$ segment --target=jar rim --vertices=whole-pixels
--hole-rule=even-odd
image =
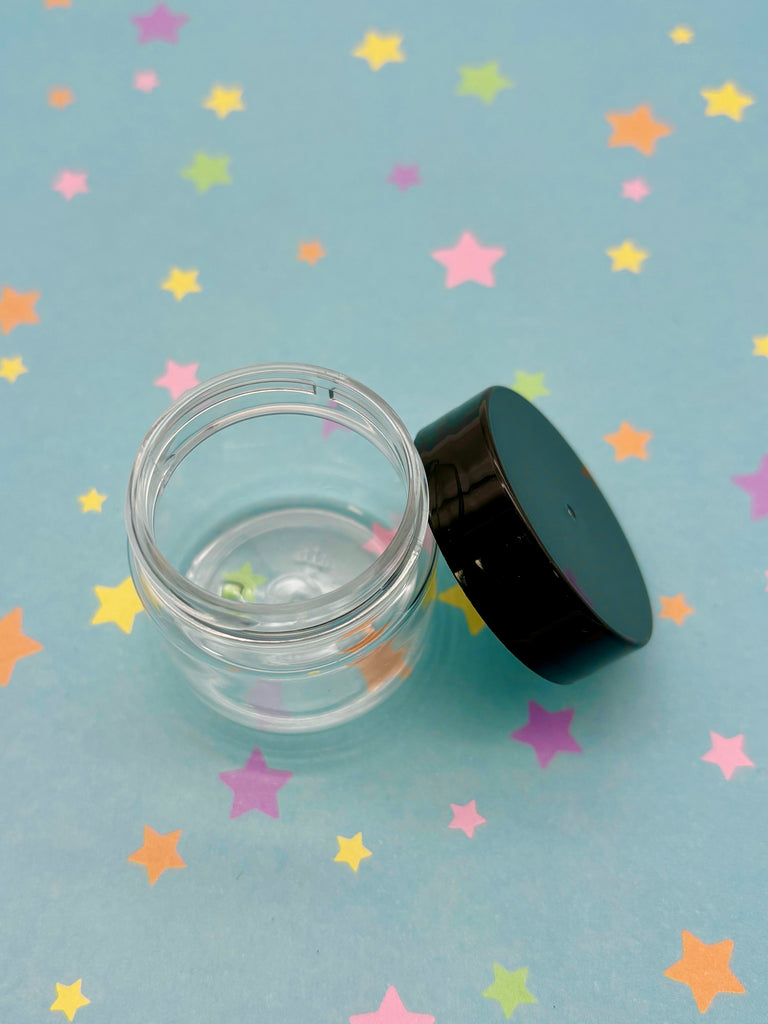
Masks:
[[[143,583],[149,583],[152,594],[183,619],[244,641],[274,643],[299,640],[348,628],[351,621],[363,616],[381,593],[395,587],[398,579],[406,574],[421,550],[428,523],[428,493],[426,477],[418,451],[402,420],[380,396],[353,378],[327,368],[303,363],[266,363],[249,365],[215,376],[186,392],[157,418],[140,445],[130,473],[125,504],[125,520],[130,553]],[[165,557],[154,538],[154,510],[166,484],[189,451],[152,488],[148,485],[152,473],[178,433],[200,415],[233,397],[279,390],[318,395],[318,383],[336,404],[302,412],[339,422],[355,430],[354,422],[344,415],[343,399],[350,399],[355,409],[387,442],[400,463],[407,492],[402,517],[389,544],[364,571],[328,593],[297,602],[278,604],[233,602],[195,584]],[[263,622],[313,612],[322,613],[323,606],[337,610],[308,624],[287,629],[263,628]]]

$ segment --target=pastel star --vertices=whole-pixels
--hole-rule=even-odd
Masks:
[[[615,112],[606,114],[605,118],[614,129],[607,143],[610,148],[629,146],[633,147],[646,156],[650,156],[654,153],[657,141],[672,134],[674,129],[669,125],[654,120],[651,107],[645,103],[631,112],[621,113]]]
[[[393,62],[397,63],[405,61],[405,56],[400,49],[403,39],[400,35],[383,35],[374,30],[366,33],[363,42],[359,44],[353,52],[353,56],[366,60],[372,70],[377,71],[387,64]]]
[[[461,610],[465,616],[466,622],[471,635],[476,635],[485,627],[485,623],[470,602],[460,585],[457,584],[437,596],[439,601]]]
[[[9,286],[4,286],[0,298],[0,328],[5,335],[21,324],[39,324],[39,317],[34,307],[40,296],[40,292],[19,293]]]
[[[53,183],[52,189],[58,192],[68,201],[78,194],[86,194],[90,192],[87,180],[87,172],[78,172],[65,169],[60,171]]]
[[[195,269],[184,271],[177,267],[172,267],[167,278],[161,284],[161,289],[171,292],[176,300],[180,301],[187,295],[191,293],[198,293],[202,291],[197,279],[199,271]]]
[[[56,983],[57,998],[49,1009],[53,1011],[60,1011],[64,1013],[69,1021],[73,1020],[77,1011],[81,1007],[89,1004],[90,1000],[83,995],[81,990],[82,978],[69,985]]]
[[[188,15],[182,13],[176,14],[169,9],[164,3],[160,3],[150,12],[144,15],[133,15],[130,20],[136,27],[138,31],[137,43],[144,44],[157,40],[175,45],[178,41],[178,31],[190,20]]]
[[[380,686],[397,678],[404,680],[411,674],[412,669],[404,659],[404,652],[407,648],[395,649],[391,640],[377,645],[367,654],[355,663],[364,678],[367,690],[372,692]]]
[[[306,262],[313,266],[322,258],[326,257],[326,253],[319,241],[312,241],[310,242],[304,242],[300,243],[298,249],[297,260]]]
[[[102,505],[106,499],[107,495],[102,495],[93,488],[89,492],[78,497],[83,513],[92,512],[101,513]]]
[[[512,389],[530,401],[540,396],[547,396],[551,392],[544,386],[544,373],[529,374],[523,371],[516,371]]]
[[[689,26],[683,25],[676,25],[668,34],[676,45],[681,45],[688,44],[694,39],[694,32]]]
[[[640,202],[652,192],[646,181],[641,178],[633,178],[622,183],[622,197],[631,199],[636,202]]]
[[[604,435],[603,439],[614,448],[615,456],[615,461],[621,461],[630,457],[635,457],[645,460],[649,457],[644,447],[654,435],[650,432],[635,430],[628,422],[622,421],[619,430],[612,434]]]
[[[349,432],[349,428],[331,419],[322,419],[322,437],[326,438],[336,430],[340,430],[343,432]],[[338,407],[338,403],[331,399],[328,404],[332,409]]]
[[[434,1024],[435,1018],[428,1014],[417,1013],[409,1011],[405,1008],[394,986],[389,986],[377,1011],[349,1016],[349,1024]]]
[[[133,88],[144,93],[149,93],[159,86],[160,82],[158,75],[154,70],[139,70],[134,73],[133,78]]]
[[[20,375],[27,373],[28,369],[24,366],[21,355],[10,358],[0,358],[0,377],[5,379],[14,384]]]
[[[612,261],[611,271],[615,271],[628,270],[638,275],[641,271],[643,262],[650,256],[648,252],[637,247],[632,240],[624,240],[619,246],[607,249],[606,254],[610,256]]]
[[[526,1003],[537,1003],[536,999],[528,990],[526,986],[528,968],[524,967],[511,972],[498,964],[493,963],[494,981],[482,994],[487,998],[496,1000],[500,1005],[505,1017],[509,1019],[519,1005]]]
[[[378,556],[384,552],[396,534],[396,529],[389,529],[375,522],[372,526],[372,537],[363,545],[363,549],[372,553]]]
[[[71,0],[45,0],[45,9],[64,8],[71,8]]]
[[[476,96],[488,104],[492,103],[498,93],[502,90],[512,88],[514,83],[500,73],[497,62],[488,62],[487,64],[477,67],[463,66],[458,69],[461,79],[455,93],[460,96],[467,95]]]
[[[164,871],[173,868],[185,868],[186,864],[178,853],[176,847],[183,831],[180,829],[162,835],[149,826],[144,825],[144,844],[126,859],[131,862],[143,865],[146,869],[150,884],[154,885]]]
[[[246,110],[245,106],[242,100],[243,89],[236,86],[227,87],[216,83],[202,103],[204,108],[214,111],[219,119],[225,118],[232,112]]]
[[[173,402],[186,391],[198,385],[197,372],[200,363],[184,364],[179,364],[172,360],[167,360],[165,374],[153,382],[155,386],[167,388]]]
[[[742,733],[728,739],[713,731],[710,731],[711,747],[700,759],[715,764],[720,767],[726,780],[730,780],[737,767],[746,766],[754,766],[754,762],[744,753],[742,748],[744,737]]]
[[[688,615],[693,614],[695,610],[687,604],[682,594],[682,592],[672,597],[660,596],[660,600],[662,608],[659,614],[659,618],[669,619],[673,620],[678,626],[682,625]]]
[[[142,611],[143,607],[134,586],[132,579],[128,577],[116,587],[97,586],[93,588],[101,604],[91,620],[91,624],[114,623],[126,634],[130,634],[133,627],[135,616]]]
[[[360,861],[365,858],[371,856],[371,851],[364,847],[362,840],[362,833],[360,832],[351,838],[346,838],[341,836],[337,836],[339,850],[334,859],[335,862],[347,863],[351,867],[353,871],[357,872]]]
[[[232,180],[229,171],[230,157],[226,156],[213,157],[201,151],[196,153],[191,165],[182,169],[181,175],[184,179],[193,181],[199,194],[204,194],[214,185],[232,184]]]
[[[751,496],[751,505],[750,514],[752,521],[768,515],[768,454],[763,454],[757,469],[753,474],[739,475],[731,477],[732,482]]]
[[[74,102],[74,95],[72,91],[69,87],[53,87],[48,90],[48,105],[56,109],[64,109]]]
[[[476,809],[476,801],[473,799],[465,805],[458,805],[451,803],[451,807],[453,812],[453,819],[449,824],[449,828],[462,830],[469,839],[473,838],[475,828],[486,822],[486,819],[479,814]]]
[[[224,574],[225,585],[222,589],[222,596],[232,599],[241,600],[247,602],[253,602],[258,588],[267,581],[267,577],[253,573],[250,563],[246,562],[235,572]]]
[[[705,113],[708,117],[723,115],[739,122],[743,120],[743,112],[745,108],[755,103],[754,98],[748,94],[739,92],[738,87],[732,81],[727,81],[718,89],[702,89],[700,95],[708,101]]]
[[[753,355],[758,355],[768,357],[768,335],[758,336],[752,338],[753,344]]]
[[[16,662],[43,649],[43,645],[37,641],[25,635],[22,630],[22,609],[18,607],[10,612],[0,620],[0,685],[5,687],[9,684]]]
[[[386,181],[393,184],[401,191],[406,191],[410,188],[420,184],[419,168],[418,165],[404,165],[394,164],[390,173]]]
[[[258,810],[274,818],[279,816],[277,793],[294,775],[289,771],[269,768],[260,750],[255,748],[243,768],[220,773],[219,777],[233,792],[234,796],[230,812],[230,818],[234,818],[252,810]]]
[[[573,738],[569,732],[574,713],[573,707],[555,712],[549,712],[535,701],[530,700],[528,705],[529,719],[526,725],[510,734],[511,738],[530,745],[534,748],[540,767],[545,768],[558,752],[581,752],[582,748]]]
[[[730,993],[743,994],[745,990],[728,965],[733,947],[733,941],[728,939],[711,944],[704,943],[687,930],[682,930],[683,957],[664,971],[665,976],[689,986],[699,1011],[703,1013],[707,1010],[716,995]]]
[[[431,252],[432,258],[446,267],[445,288],[452,288],[469,281],[490,287],[496,284],[492,266],[506,254],[505,248],[482,247],[470,232],[464,231],[454,248],[438,250]]]

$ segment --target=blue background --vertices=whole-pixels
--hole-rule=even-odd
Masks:
[[[699,1020],[690,990],[662,974],[680,955],[683,928],[705,942],[735,941],[730,965],[747,994],[717,996],[706,1015],[724,1024],[766,1020],[766,887],[765,522],[749,520],[749,501],[729,477],[754,471],[766,446],[766,361],[752,355],[751,337],[766,333],[767,17],[762,3],[660,2],[293,3],[186,0],[179,45],[139,44],[129,16],[149,10],[121,0],[45,12],[42,1],[6,0],[0,13],[0,283],[39,293],[39,323],[0,337],[0,356],[22,355],[30,373],[0,387],[0,616],[22,605],[25,631],[46,649],[20,662],[0,698],[0,1018],[18,1023],[47,1020],[57,983],[84,979],[78,1022],[339,1021],[376,1008],[391,984],[410,1010],[433,1014],[439,1024],[503,1022],[500,1005],[480,995],[493,979],[492,964],[529,968],[528,987],[539,1001],[514,1011],[518,1021],[629,1024]],[[470,637],[460,612],[439,602],[431,651],[400,693],[357,724],[307,740],[260,736],[215,718],[174,677],[143,614],[130,634],[89,623],[97,607],[94,585],[116,586],[127,574],[121,500],[140,438],[167,403],[167,391],[152,386],[168,360],[200,363],[200,379],[246,363],[295,359],[334,367],[362,380],[396,407],[412,431],[490,383],[512,383],[516,370],[545,373],[550,395],[536,400],[585,459],[625,525],[645,572],[656,613],[660,595],[682,592],[696,611],[682,626],[659,620],[648,649],[568,689],[553,688],[519,666],[487,630]],[[280,819],[253,813],[229,820],[231,794],[217,774],[243,765],[254,745],[295,776],[279,795]],[[448,291],[431,251],[452,246],[464,230],[505,251],[492,289],[469,284]],[[551,710],[572,707],[581,755],[561,754],[541,770],[531,748],[508,737],[526,723],[529,698]],[[606,114],[646,103],[675,130],[648,160],[632,148],[608,149]],[[180,829],[185,871],[167,871],[153,888],[127,856],[140,846],[145,823],[162,832]],[[459,67],[495,60],[516,85],[489,104],[455,94]],[[742,734],[754,764],[729,780],[704,761],[710,732]],[[407,60],[375,72],[350,53],[370,29],[402,33]],[[233,183],[201,195],[179,175],[198,150],[230,156]],[[757,100],[740,122],[705,116],[701,92],[730,78]],[[624,420],[653,433],[648,460],[617,461],[603,438]],[[215,82],[242,86],[247,110],[220,121],[200,104]],[[641,274],[611,273],[605,250],[630,237],[651,253]],[[199,269],[202,291],[177,303],[160,286],[171,266]],[[372,854],[355,874],[334,860],[337,836],[360,832]],[[474,799],[486,822],[471,841],[449,827],[450,805]],[[67,202],[50,187],[60,168],[87,170],[90,193]],[[418,163],[423,184],[403,194],[386,180],[393,163]],[[645,176],[654,192],[640,204],[620,197],[622,180]],[[328,255],[313,268],[296,260],[298,242],[319,238]],[[93,486],[109,496],[100,515],[82,515],[76,498]],[[47,88],[69,84],[77,101],[63,112],[46,106]],[[131,88],[134,71],[155,68],[162,85],[148,96]],[[697,32],[691,46],[675,46],[666,33],[681,21]]]

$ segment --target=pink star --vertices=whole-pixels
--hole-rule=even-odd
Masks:
[[[173,402],[187,390],[196,386],[200,383],[196,375],[199,363],[182,365],[167,359],[165,374],[153,382],[155,386],[166,387],[169,391]]]
[[[476,809],[476,801],[473,799],[465,805],[450,804],[454,815],[453,819],[449,825],[449,828],[456,829],[461,829],[470,839],[473,838],[474,829],[478,826],[486,822],[486,819],[479,814]]]
[[[766,577],[767,579],[768,577],[768,570],[765,570],[764,573]],[[765,590],[768,592],[768,585],[767,583]]]
[[[134,72],[133,81],[133,85],[134,89],[147,93],[152,91],[159,86],[160,82],[159,78],[156,72],[152,70],[142,70]]]
[[[742,751],[743,733],[730,738],[724,737],[710,730],[712,748],[700,758],[705,761],[717,764],[721,769],[727,781],[731,778],[736,768],[740,766],[755,766],[753,762]]]
[[[529,721],[525,726],[511,734],[512,738],[531,745],[534,749],[540,766],[545,768],[557,752],[581,752],[582,748],[573,738],[569,731],[574,712],[572,708],[556,712],[549,712],[533,700],[529,700]]]
[[[59,172],[52,186],[53,190],[57,191],[68,201],[72,199],[75,195],[89,193],[89,188],[87,182],[87,172],[77,172],[65,169]]]
[[[274,818],[279,816],[277,793],[292,777],[293,772],[269,768],[260,749],[254,748],[244,768],[220,773],[219,778],[233,791],[234,795],[229,818],[235,818],[249,811],[257,809]]]
[[[418,165],[403,165],[395,164],[392,169],[387,179],[388,182],[393,184],[401,191],[406,191],[410,188],[420,184],[419,168]]]
[[[394,986],[389,986],[378,1010],[373,1012],[355,1015],[349,1018],[350,1024],[434,1024],[435,1018],[428,1014],[415,1013],[406,1010]]]
[[[385,550],[395,535],[396,531],[395,529],[390,530],[375,522],[372,527],[373,536],[363,545],[363,549],[373,553],[377,556],[381,555]]]
[[[629,198],[636,202],[640,202],[652,192],[646,181],[641,178],[637,178],[626,181],[622,183],[622,197]]]
[[[452,288],[460,284],[471,281],[490,287],[495,286],[495,279],[492,269],[493,265],[507,253],[503,248],[486,248],[480,245],[470,232],[465,231],[453,248],[433,251],[432,257],[447,268],[445,287]]]
[[[751,518],[755,520],[768,515],[768,454],[764,454],[761,459],[757,470],[751,474],[732,476],[732,481],[743,490],[751,495]]]
[[[349,428],[333,420],[327,419],[322,420],[322,437],[326,438],[336,430],[339,430],[349,432]],[[338,403],[331,399],[328,404],[331,407],[338,407]]]

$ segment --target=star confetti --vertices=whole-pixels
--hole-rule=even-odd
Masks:
[[[614,448],[615,461],[622,461],[630,457],[635,457],[646,461],[649,457],[645,447],[653,436],[651,432],[635,430],[627,421],[622,421],[619,430],[612,434],[604,435],[603,439]]]
[[[741,93],[738,88],[733,82],[727,81],[718,89],[702,89],[700,94],[707,102],[705,113],[707,117],[720,116],[725,116],[735,121],[742,122],[744,109],[756,103],[754,98],[748,94]]]
[[[180,301],[187,295],[191,293],[198,293],[202,291],[201,287],[197,279],[199,271],[195,269],[184,271],[177,267],[172,267],[167,278],[161,284],[161,289],[171,292],[176,300]]]
[[[56,109],[64,109],[74,102],[74,95],[71,89],[67,87],[62,86],[49,88],[47,97],[48,101],[48,105]]]
[[[366,60],[371,70],[377,71],[389,63],[400,63],[405,61],[405,56],[401,50],[402,36],[398,35],[385,35],[373,30],[366,33],[363,42],[359,44],[353,52],[353,56]]]
[[[219,119],[226,118],[230,113],[246,109],[242,99],[243,89],[237,86],[224,86],[216,83],[211,89],[207,97],[203,100],[203,107],[214,112]]]
[[[489,62],[484,65],[477,67],[462,66],[458,69],[461,79],[455,93],[460,96],[475,96],[487,104],[492,104],[499,92],[513,87],[514,83],[500,73],[497,62]]]
[[[182,13],[176,14],[163,3],[159,3],[153,10],[146,14],[132,16],[130,20],[137,29],[137,43],[146,44],[155,40],[173,44],[178,43],[178,32],[189,20],[188,15]]]
[[[405,660],[404,655],[406,648],[396,649],[390,640],[377,645],[366,655],[355,662],[365,681],[367,690],[372,692],[382,685],[394,679],[405,679],[411,674],[412,669]]]
[[[326,438],[337,430],[344,432],[350,432],[350,429],[344,425],[332,419],[322,419],[322,437]],[[331,408],[338,408],[338,403],[331,399],[327,405]]]
[[[15,666],[18,661],[43,649],[43,645],[22,632],[22,619],[23,613],[21,608],[16,608],[0,619],[0,686],[7,686],[10,682]]]
[[[172,868],[185,868],[186,864],[177,851],[176,847],[183,831],[180,829],[162,835],[149,826],[144,825],[144,845],[127,857],[128,861],[143,865],[146,869],[150,884],[154,885],[163,872]]]
[[[28,369],[23,363],[21,356],[15,356],[10,358],[0,358],[0,378],[5,379],[14,384],[19,376],[27,373]]]
[[[58,8],[70,8],[71,6],[72,0],[45,0],[45,8],[46,10]]]
[[[349,1016],[349,1024],[434,1024],[435,1018],[428,1014],[412,1012],[407,1010],[394,986],[389,986],[377,1011]]]
[[[388,182],[394,185],[401,191],[406,191],[410,188],[420,184],[419,168],[418,165],[406,165],[394,164],[387,179]]]
[[[91,624],[114,623],[126,634],[130,634],[133,627],[135,616],[141,612],[143,608],[131,578],[128,577],[115,587],[97,586],[93,588],[101,604],[91,620]]]
[[[191,165],[182,169],[181,176],[185,179],[193,182],[199,194],[205,194],[212,186],[231,184],[232,180],[229,172],[230,156],[213,156],[201,151],[195,154]]]
[[[474,282],[492,288],[496,283],[492,268],[506,253],[505,248],[493,247],[483,247],[470,232],[464,231],[457,243],[452,248],[433,251],[430,256],[446,268],[445,288],[453,288],[466,282]]]
[[[570,728],[574,713],[574,708],[553,712],[549,712],[535,701],[530,700],[528,706],[529,719],[526,725],[510,734],[511,738],[533,746],[540,767],[545,768],[557,753],[562,752],[580,753],[583,749],[570,734]]]
[[[252,571],[250,563],[246,562],[236,571],[224,575],[224,585],[222,589],[222,596],[226,598],[250,602],[255,600],[257,590],[267,581],[267,577],[256,574]]]
[[[760,356],[764,356],[768,358],[768,335],[756,336],[752,338],[753,346],[753,355]]]
[[[78,497],[79,502],[83,513],[92,512],[100,513],[104,502],[107,496],[99,493],[92,487],[89,492]]]
[[[529,374],[523,371],[516,371],[512,389],[531,402],[536,398],[542,396],[546,396],[551,393],[544,384],[544,373]]]
[[[391,542],[397,531],[394,529],[389,529],[375,522],[372,526],[372,537],[363,545],[363,549],[372,553],[378,557],[384,552]]]
[[[166,373],[153,382],[155,386],[167,388],[173,401],[186,391],[198,385],[197,372],[200,363],[184,364],[179,364],[172,360],[166,360]]]
[[[631,199],[636,202],[640,202],[650,194],[651,190],[647,183],[643,178],[633,178],[622,183],[622,197]]]
[[[90,1003],[90,1000],[81,992],[82,978],[69,985],[56,983],[56,998],[49,1011],[62,1011],[69,1021],[73,1020],[78,1009]]]
[[[279,816],[277,793],[293,776],[292,772],[268,767],[261,751],[255,747],[243,768],[220,773],[219,778],[232,790],[234,795],[229,818],[235,818],[251,810],[258,810],[274,818]]]
[[[158,75],[154,70],[139,70],[134,73],[133,78],[133,88],[144,93],[149,93],[159,86],[160,82]]]
[[[648,252],[636,246],[632,240],[625,240],[619,246],[607,249],[606,253],[612,260],[611,270],[614,272],[624,270],[628,270],[635,274],[639,274],[642,269],[642,263],[650,256]]]
[[[5,335],[21,324],[39,324],[39,317],[34,307],[41,295],[37,291],[25,293],[21,293],[8,286],[4,286],[0,295],[0,328]]]
[[[757,469],[754,473],[734,476],[731,479],[734,484],[750,495],[751,499],[750,515],[752,520],[756,520],[768,515],[768,454],[763,454]]]
[[[744,735],[740,734],[730,738],[722,736],[716,732],[710,731],[711,748],[700,759],[715,764],[721,769],[726,780],[730,780],[737,767],[754,767],[754,763],[743,751]]]
[[[745,990],[741,983],[728,966],[733,947],[733,941],[728,939],[710,944],[705,943],[686,930],[682,930],[683,957],[664,971],[665,976],[689,986],[699,1011],[704,1014],[717,994],[743,994]]]
[[[87,182],[88,172],[74,171],[65,169],[59,172],[52,185],[52,189],[60,193],[65,200],[69,201],[77,195],[82,194],[87,194],[90,190]]]
[[[687,604],[681,592],[673,597],[660,596],[660,600],[662,608],[659,614],[659,618],[670,619],[675,622],[678,626],[682,625],[688,615],[693,614],[695,610]]]
[[[474,834],[474,829],[480,825],[485,823],[486,819],[477,812],[475,798],[464,805],[450,804],[453,814],[453,818],[448,827],[452,829],[458,829],[463,831],[468,838],[473,838]]]
[[[316,265],[318,261],[326,256],[326,252],[320,242],[316,241],[303,242],[299,244],[297,256],[297,260],[308,263],[312,266]]]
[[[497,963],[493,963],[494,981],[488,988],[483,991],[483,996],[497,1001],[507,1019],[511,1018],[516,1008],[520,1005],[526,1003],[537,1003],[536,999],[527,988],[527,976],[528,968],[524,967],[510,972]]]
[[[485,623],[470,602],[461,586],[457,584],[437,596],[439,601],[459,609],[463,612],[470,635],[476,635],[485,627]]]
[[[685,25],[676,25],[668,34],[675,44],[676,45],[683,45],[691,43],[695,34],[689,26]]]
[[[351,838],[346,838],[342,836],[337,836],[337,840],[339,847],[338,852],[334,858],[334,862],[347,863],[353,871],[357,872],[361,860],[371,856],[371,851],[364,847],[362,840],[362,833],[360,832]]]
[[[672,134],[674,129],[670,125],[654,120],[651,108],[647,105],[640,105],[635,110],[625,113],[611,112],[604,116],[613,129],[607,145],[611,148],[629,146],[634,148],[647,157],[653,155],[658,140]]]

